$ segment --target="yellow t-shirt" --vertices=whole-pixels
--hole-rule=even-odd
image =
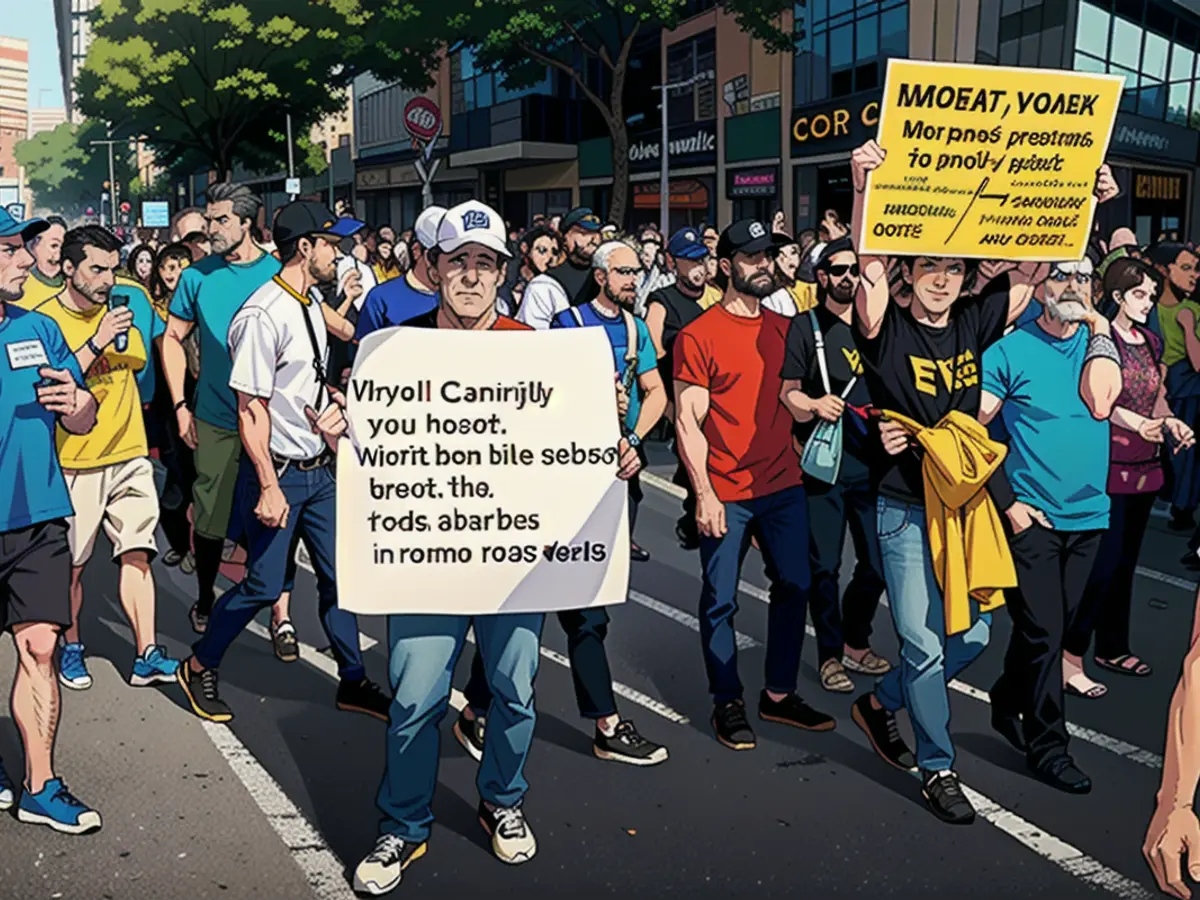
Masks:
[[[707,284],[703,294],[698,302],[701,308],[706,310],[722,300],[724,291],[712,284]]]
[[[113,342],[84,374],[85,385],[98,403],[96,425],[87,435],[72,435],[60,428],[56,431],[60,465],[67,470],[87,470],[101,468],[150,455],[136,375],[147,363],[147,352],[140,331],[132,327],[128,333],[128,343],[124,352],[118,352]],[[65,305],[58,295],[39,306],[38,311],[48,316],[58,324],[71,351],[77,353],[95,333],[107,309],[106,305],[97,305],[86,313]]]
[[[62,275],[53,280],[47,280],[39,272],[35,265],[26,281],[21,298],[14,302],[15,306],[27,310],[32,310],[60,292],[63,288],[64,281]]]

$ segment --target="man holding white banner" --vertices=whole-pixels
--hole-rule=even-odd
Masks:
[[[557,587],[574,579],[593,579],[606,603],[623,597],[627,579],[614,578],[613,564],[582,560],[562,566],[580,550],[620,562],[622,540],[628,545],[624,486],[602,485],[594,467],[554,468],[558,480],[579,478],[602,494],[595,514],[582,524],[549,522],[557,510],[547,504],[537,513],[475,512],[504,498],[478,481],[470,498],[490,498],[482,505],[459,499],[450,515],[447,502],[429,508],[407,501],[402,509],[416,520],[480,519],[482,528],[440,528],[443,540],[484,541],[482,548],[461,547],[465,558],[444,566],[446,549],[406,546],[435,526],[401,529],[392,539],[400,547],[366,548],[347,532],[341,551],[366,565],[342,566],[357,578],[370,578],[383,562],[400,562],[409,589],[390,600],[388,630],[393,700],[384,774],[376,803],[384,815],[374,850],[355,868],[354,890],[378,896],[398,886],[404,869],[426,852],[433,816],[431,808],[439,761],[438,724],[448,709],[454,668],[471,628],[492,696],[477,783],[481,797],[478,814],[498,859],[511,865],[526,862],[536,854],[536,840],[521,808],[528,786],[524,772],[535,724],[534,694],[544,613]],[[527,331],[532,329],[496,313],[495,302],[510,257],[502,216],[482,203],[470,200],[447,211],[430,258],[440,290],[438,307],[383,339],[402,343],[410,328],[479,332]],[[379,334],[362,344],[352,380],[351,430],[356,439],[370,438],[357,452],[363,468],[377,448],[398,452],[378,443],[378,429],[357,416],[357,404],[370,405],[370,394],[399,392],[405,387],[377,384],[393,366],[390,346],[381,365],[375,367]],[[464,402],[470,384],[496,377],[478,352],[457,364],[453,381],[418,383],[409,402],[431,404],[434,390],[442,403]],[[495,546],[496,538],[472,536],[496,528],[497,517],[506,520],[497,530],[578,534],[570,546],[531,544]],[[520,421],[541,421],[556,389],[537,382],[536,401],[525,395],[505,409],[513,427]],[[489,456],[506,452],[525,461],[507,468],[519,485],[541,454],[498,440],[488,446]],[[404,464],[372,470],[370,498],[377,499],[380,477],[400,488]],[[446,495],[463,498],[459,475],[430,488],[434,502]],[[630,447],[619,455],[620,478],[629,478],[640,465],[636,452]],[[497,355],[508,372],[514,336],[470,339],[504,345]],[[428,440],[437,453],[467,453],[457,442]],[[347,466],[341,490],[361,487],[362,474]],[[418,479],[445,463],[415,464]],[[394,444],[423,460],[424,445]],[[435,596],[411,596],[426,578]],[[532,439],[539,430],[557,436],[554,428],[527,428],[518,433]],[[502,481],[501,463],[493,463],[493,487]],[[378,522],[381,515],[390,507],[377,506],[368,518]],[[509,598],[496,607],[491,598],[506,594]],[[444,421],[429,411],[427,423]],[[604,539],[579,543],[588,534]],[[604,453],[619,460],[611,444]],[[440,423],[432,434],[447,435]],[[515,390],[488,386],[486,392]],[[487,566],[478,566],[477,548]],[[362,435],[362,425],[377,433]],[[413,613],[393,614],[407,606]],[[488,434],[508,434],[497,427]]]

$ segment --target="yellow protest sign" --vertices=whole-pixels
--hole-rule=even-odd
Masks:
[[[868,178],[858,247],[863,255],[909,255],[1037,261],[1080,259],[1084,254],[1093,219],[1095,176],[1105,157],[1124,81],[1122,77],[1064,71],[953,64],[893,59],[889,61],[877,139],[887,158]]]

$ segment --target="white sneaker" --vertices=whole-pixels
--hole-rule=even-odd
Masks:
[[[427,849],[427,843],[413,844],[393,835],[381,835],[374,848],[357,866],[353,879],[354,892],[376,896],[384,895],[398,886],[402,878],[402,872],[414,861],[424,855]]]
[[[480,822],[491,837],[493,851],[496,857],[504,863],[514,865],[526,862],[533,858],[537,850],[536,840],[520,807],[489,809],[487,805],[481,801],[479,811]]]

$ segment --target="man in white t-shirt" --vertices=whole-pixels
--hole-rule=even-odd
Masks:
[[[391,699],[365,677],[356,617],[338,608],[335,563],[336,499],[334,470],[337,442],[346,426],[343,414],[344,398],[326,383],[327,341],[317,286],[335,278],[337,246],[345,226],[320,204],[300,200],[281,209],[274,226],[283,271],[253,293],[232,320],[228,337],[231,359],[230,388],[237,394],[240,437],[244,446],[233,508],[245,531],[248,560],[244,580],[217,600],[204,635],[193,647],[193,656],[179,668],[178,680],[195,714],[210,721],[227,722],[233,713],[218,695],[217,670],[227,649],[260,610],[272,605],[283,588],[292,541],[302,539],[316,573],[320,616],[340,672],[336,706],[387,721]]]

